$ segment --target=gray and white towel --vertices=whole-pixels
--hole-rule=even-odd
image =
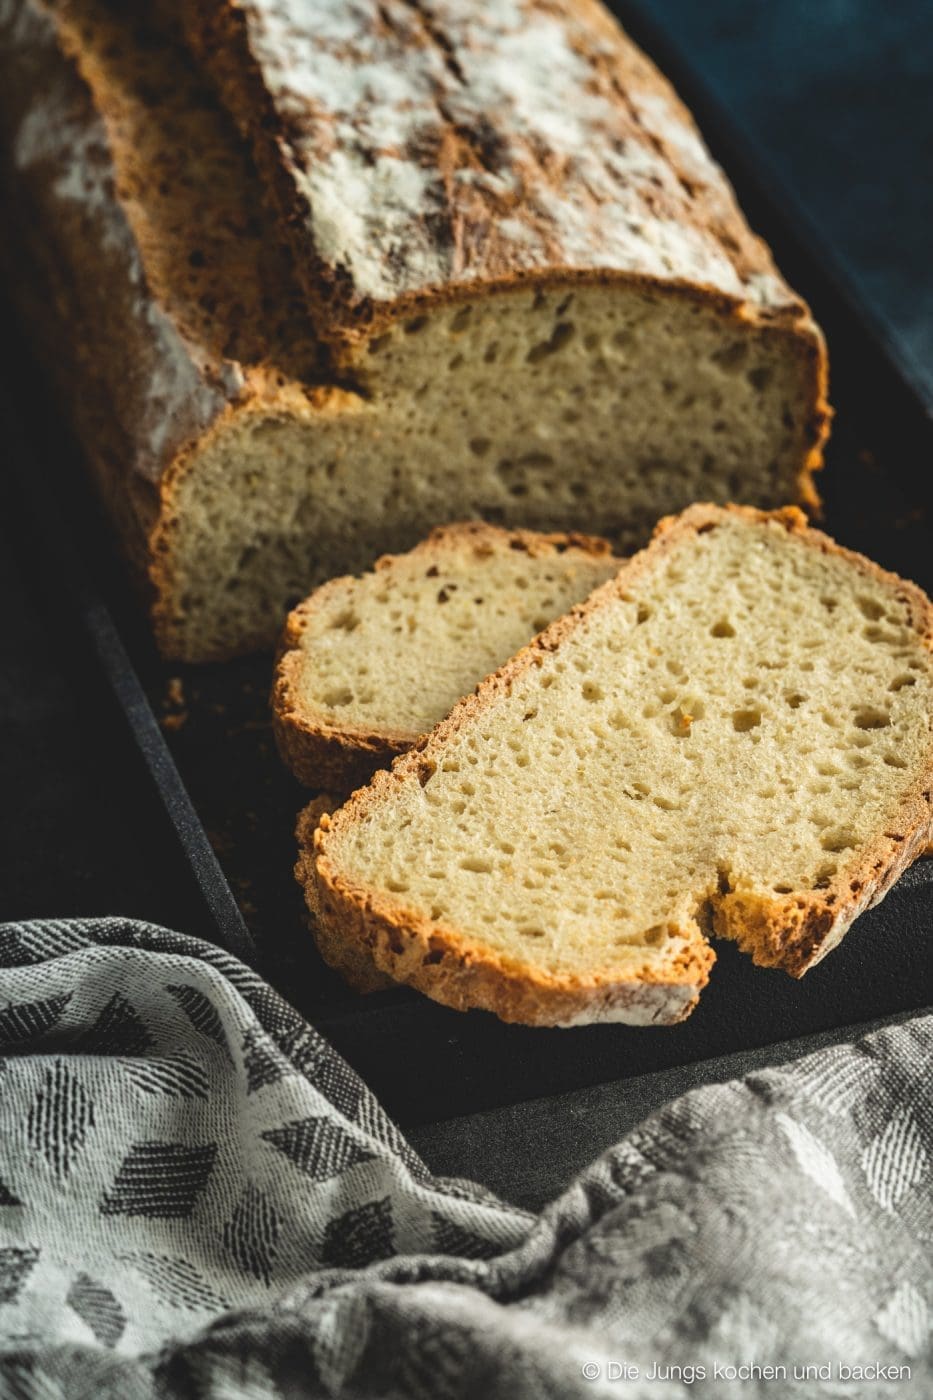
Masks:
[[[241,963],[204,943],[153,926],[111,919],[0,926],[0,1395],[22,1400],[312,1396],[425,1400],[565,1397],[828,1396],[933,1395],[933,1018],[920,1018],[781,1068],[693,1092],[662,1110],[602,1157],[539,1217],[520,1211],[473,1184],[431,1176],[351,1069],[281,998]]]

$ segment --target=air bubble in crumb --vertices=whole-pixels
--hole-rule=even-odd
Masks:
[[[326,691],[322,697],[322,701],[325,707],[333,709],[341,708],[351,704],[354,698],[353,692],[345,687],[342,687]]]
[[[735,710],[732,715],[733,728],[737,732],[742,733],[750,731],[760,725],[762,720],[761,710],[753,709]]]
[[[477,857],[466,857],[460,863],[460,868],[469,872],[484,874],[491,874],[493,870],[492,864],[489,860]]]
[[[862,730],[880,729],[889,726],[892,720],[889,713],[877,707],[862,707],[856,710],[854,717],[855,726]]]

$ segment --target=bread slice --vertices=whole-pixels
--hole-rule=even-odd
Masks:
[[[621,565],[606,541],[594,537],[502,529],[476,521],[439,528],[408,554],[381,557],[369,574],[336,579],[320,588],[290,614],[283,635],[272,696],[274,729],[283,759],[301,781],[312,787],[345,793],[407,749],[445,717],[456,702],[554,620],[612,576]]]
[[[328,940],[366,950],[377,968],[455,1008],[486,1007],[507,1020],[560,1026],[602,1020],[665,1024],[687,1016],[714,960],[705,933],[733,938],[756,962],[800,976],[835,945],[861,911],[878,900],[931,839],[933,610],[923,592],[810,529],[797,509],[770,513],[702,505],[662,522],[652,543],[573,613],[555,623],[454,709],[433,733],[316,828],[298,870]]]

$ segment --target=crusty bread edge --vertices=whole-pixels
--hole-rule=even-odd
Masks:
[[[550,977],[539,969],[497,955],[375,891],[353,886],[334,866],[327,851],[329,831],[358,818],[389,785],[431,775],[432,751],[479,709],[552,650],[592,612],[621,593],[686,535],[712,528],[731,514],[762,523],[775,522],[819,550],[844,557],[866,576],[885,582],[908,606],[911,622],[926,647],[933,651],[933,606],[920,589],[807,526],[803,513],[793,507],[770,513],[747,507],[698,505],[660,522],[652,542],[582,604],[557,621],[454,708],[450,716],[389,770],[380,772],[333,817],[324,817],[313,835],[313,849],[300,864],[299,877],[329,939],[345,939],[365,949],[378,968],[459,1009],[480,1005],[506,1019],[533,1024],[572,1024],[607,1019],[662,1023],[675,1021],[689,1014],[708,978],[714,955],[695,925],[679,932],[696,938],[691,957],[685,953],[669,981],[631,985],[598,978]],[[710,900],[712,924],[718,935],[733,938],[760,965],[783,968],[797,978],[837,944],[857,916],[881,898],[902,872],[933,840],[933,751],[927,765],[907,794],[885,833],[867,847],[823,889],[774,898],[728,891]]]
[[[318,833],[329,828],[330,817],[313,801],[298,817],[299,856],[294,872],[304,891],[315,942],[326,963],[343,976],[354,990],[365,993],[401,982],[456,1010],[487,1009],[505,1021],[533,1025],[565,1027],[602,1021],[624,1021],[634,1025],[670,1024],[685,1018],[695,1006],[715,956],[703,942],[673,965],[669,980],[642,980],[608,985],[595,978],[552,978],[514,959],[467,946],[460,934],[337,878],[323,887],[320,879]],[[685,930],[699,940],[699,929]]]
[[[273,731],[281,758],[297,779],[310,788],[347,793],[366,782],[379,767],[384,767],[420,740],[420,732],[334,724],[307,706],[301,695],[301,678],[307,659],[303,646],[304,633],[315,616],[342,591],[349,592],[356,580],[353,576],[342,576],[317,588],[288,615],[278,649],[271,695]],[[482,521],[467,521],[438,526],[411,550],[401,555],[382,555],[373,566],[373,573],[388,571],[401,560],[442,561],[444,550],[486,542],[490,552],[517,549],[535,557],[573,551],[594,558],[612,558],[611,543],[600,537],[570,532],[543,532],[499,527]]]
[[[309,864],[313,856],[313,836],[322,817],[331,813],[339,803],[329,793],[315,797],[298,815],[295,834],[299,852],[294,876],[305,889],[308,927],[320,954],[329,967],[340,975],[353,991],[364,995],[397,985],[392,978],[377,968],[368,951],[359,944],[347,940],[321,921]]]

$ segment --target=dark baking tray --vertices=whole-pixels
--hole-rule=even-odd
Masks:
[[[278,764],[266,709],[271,661],[266,656],[213,667],[169,667],[158,660],[77,464],[78,453],[44,403],[40,382],[8,335],[7,380],[13,388],[4,418],[36,422],[27,439],[7,438],[24,505],[41,527],[44,557],[36,562],[45,579],[58,573],[73,625],[87,641],[87,659],[109,685],[138,755],[140,801],[158,798],[172,834],[162,859],[185,867],[192,927],[255,964],[325,1033],[403,1123],[428,1121],[620,1077],[649,1072],[933,1003],[933,862],[922,862],[906,875],[878,908],[864,915],[837,951],[798,984],[783,974],[756,969],[729,944],[717,944],[718,962],[696,1013],[680,1027],[648,1029],[602,1026],[554,1032],[507,1026],[485,1013],[457,1014],[404,989],[364,998],[353,996],[319,959],[304,926],[301,899],[292,879],[294,818],[306,795]],[[791,281],[808,297],[830,340],[836,425],[822,482],[827,528],[841,541],[931,588],[930,479],[933,439],[931,415],[891,353],[883,332],[850,297],[804,218],[745,147],[741,136],[637,7],[617,6],[630,32],[659,60],[693,108],[713,150],[732,178],[753,224],[767,236]]]

